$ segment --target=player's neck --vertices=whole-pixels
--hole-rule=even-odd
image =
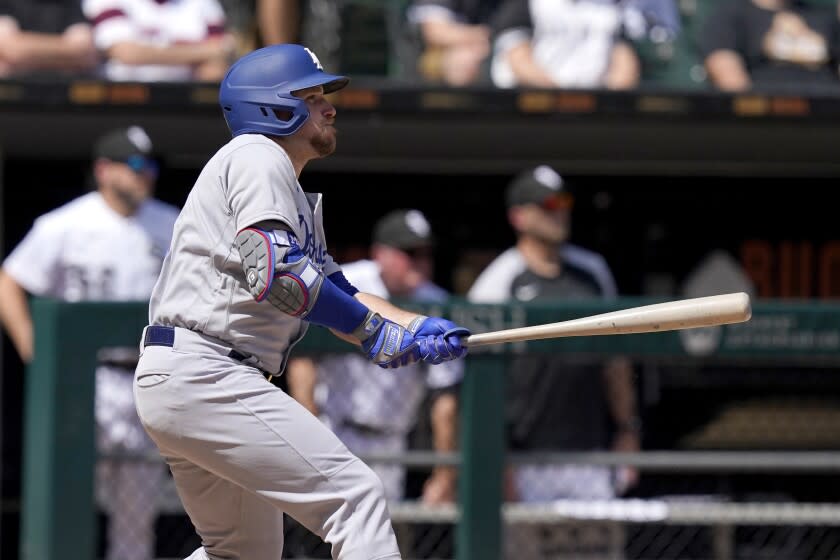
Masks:
[[[127,201],[116,192],[108,189],[100,189],[99,192],[103,199],[106,205],[116,213],[126,218],[135,215],[138,209],[138,206],[132,202]]]
[[[271,139],[285,151],[290,160],[295,171],[296,178],[299,179],[303,169],[310,159],[312,159],[311,154],[308,153],[308,147],[292,140],[292,137],[285,138],[283,137],[272,137]]]
[[[555,278],[559,276],[562,270],[559,247],[555,244],[545,242],[534,237],[526,235],[521,235],[517,242],[517,247],[525,260],[528,267],[531,271],[539,276],[547,278]]]

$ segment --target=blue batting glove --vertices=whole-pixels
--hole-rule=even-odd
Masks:
[[[408,329],[371,311],[367,316],[365,320],[352,334],[361,341],[362,349],[371,361],[383,368],[396,368],[420,361],[420,349],[410,328],[418,326],[413,322]]]
[[[441,317],[429,317],[424,319],[415,333],[414,337],[419,347],[421,360],[427,363],[436,364],[464,357],[469,349],[462,344],[461,337],[465,337],[471,334],[469,330]]]
[[[420,337],[441,335],[445,333],[450,329],[459,328],[455,323],[447,319],[440,317],[427,317],[421,315],[414,319],[414,322],[420,322],[419,326],[416,330],[415,336]]]

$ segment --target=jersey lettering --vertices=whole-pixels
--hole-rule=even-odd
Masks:
[[[98,270],[74,264],[68,264],[65,269],[66,299],[73,301],[80,301],[97,299],[102,300],[112,300],[117,299],[115,287],[115,270],[109,266]]]
[[[302,214],[299,214],[299,225],[303,228],[304,236],[303,245],[301,249],[312,261],[321,266],[326,262],[326,256],[327,252],[324,244],[317,242],[313,233],[310,229],[308,224]]]

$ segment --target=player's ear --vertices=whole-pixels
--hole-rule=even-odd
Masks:
[[[96,185],[100,184],[106,180],[110,167],[110,160],[102,158],[97,158],[93,164],[92,170],[93,176],[95,180]]]
[[[508,220],[510,224],[515,231],[521,231],[524,221],[524,212],[522,207],[518,206],[511,206],[507,211]]]
[[[377,243],[372,243],[370,250],[370,256],[372,260],[376,261],[380,260],[383,256],[387,248],[381,244]]]

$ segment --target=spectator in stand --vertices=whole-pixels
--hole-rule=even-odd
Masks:
[[[493,83],[499,87],[590,88],[626,89],[636,87],[640,79],[640,62],[631,42],[646,35],[651,29],[661,29],[665,34],[672,35],[679,31],[679,22],[673,0],[505,0],[494,19],[494,35],[491,74]]]
[[[97,62],[97,53],[94,46],[91,28],[84,16],[78,3],[61,0],[0,0],[0,77],[41,72],[62,72],[81,73],[93,71]]]
[[[490,21],[501,0],[413,0],[407,14],[409,22],[416,30],[419,35],[421,53],[417,62],[419,73],[423,78],[434,81],[441,81],[450,86],[464,86],[489,79],[489,72],[485,65],[490,51]]]
[[[124,81],[220,81],[236,54],[237,43],[234,37],[225,31],[225,14],[217,0],[82,0],[84,14],[93,22],[95,45],[107,58],[103,72],[108,79]]]
[[[836,93],[838,86],[838,49],[840,45],[840,22],[834,7],[797,2],[793,0],[729,0],[717,4],[715,9],[706,21],[700,36],[701,51],[710,80],[719,89],[725,91],[745,91],[757,86],[783,87],[789,84],[800,90],[810,87],[828,88]]]

